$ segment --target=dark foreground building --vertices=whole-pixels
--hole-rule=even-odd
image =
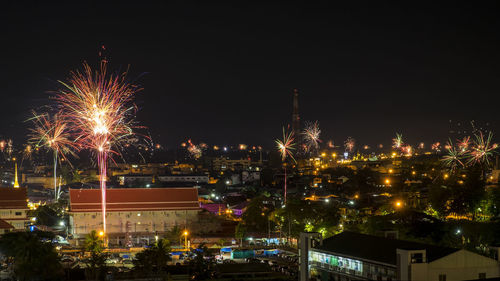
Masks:
[[[347,231],[322,241],[312,234],[306,233],[302,234],[300,243],[301,247],[300,252],[301,260],[300,271],[301,281],[310,280],[311,277],[324,281],[335,280],[398,280],[419,281],[424,280],[449,281],[500,277],[500,265],[498,261],[461,249],[456,249],[362,234]]]

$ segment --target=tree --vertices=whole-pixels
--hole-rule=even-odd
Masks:
[[[241,222],[239,222],[235,229],[235,238],[240,239],[240,247],[243,246],[243,238],[245,237],[247,230],[246,226]]]
[[[498,217],[500,214],[500,188],[496,187],[498,188],[491,188],[489,189],[487,198],[488,198],[487,206],[487,210],[490,215],[494,217]]]
[[[165,234],[165,239],[169,240],[170,241],[175,241],[175,243],[179,242],[178,246],[179,245],[183,244],[181,240],[183,231],[182,230],[178,225],[175,225],[172,229]]]
[[[429,194],[429,202],[432,208],[436,211],[439,216],[440,217],[444,218],[445,217],[449,214],[449,207],[447,204],[448,201],[451,197],[451,193],[447,187],[445,186],[438,185],[434,185],[430,187]]]
[[[51,226],[57,225],[61,219],[54,208],[52,208],[48,205],[43,205],[39,207],[30,214],[36,218],[36,223],[40,225]]]
[[[58,255],[53,246],[50,242],[53,235],[41,232],[11,232],[3,235],[0,239],[0,250],[8,258],[13,260],[14,272],[18,280],[61,280],[63,272]]]
[[[263,196],[259,196],[254,198],[253,198],[247,207],[247,209],[242,216],[242,220],[247,228],[251,232],[267,232],[268,224],[268,216],[270,211],[264,203],[263,201],[267,198]]]
[[[87,274],[94,280],[103,280],[105,276],[105,270],[106,268],[105,263],[108,257],[107,254],[103,253],[104,243],[95,230],[92,230],[85,238],[85,242],[84,246],[86,251],[90,252],[90,258],[87,265],[89,270]]]
[[[194,258],[190,263],[190,269],[193,277],[192,280],[203,280],[210,279],[211,267],[212,266],[211,262],[206,259],[208,255],[208,248],[202,242],[195,251],[196,254]]]
[[[450,175],[446,177],[439,177],[431,187],[429,197],[432,206],[440,215],[444,217],[450,214],[454,214],[462,216],[469,216],[474,219],[477,213],[481,203],[486,198],[485,183],[482,177],[482,171],[477,167],[473,166],[466,170],[462,171],[464,173]]]
[[[340,216],[339,217],[338,207],[332,202],[328,203],[324,202],[313,202],[306,200],[294,199],[296,200],[289,200],[285,208],[278,209],[276,213],[276,220],[281,225],[281,229],[285,229],[289,236],[299,237],[300,232],[307,231],[316,231],[321,233],[325,237],[331,236],[337,232]]]
[[[169,254],[171,253],[170,241],[166,239],[159,239],[156,243],[152,245],[148,248],[137,254],[133,262],[137,270],[141,271],[145,274],[155,273],[163,277],[167,277],[167,269],[166,271],[167,262],[171,259]]]
[[[221,238],[221,240],[220,238],[216,244],[217,245],[221,247],[222,249],[226,243],[226,240]]]

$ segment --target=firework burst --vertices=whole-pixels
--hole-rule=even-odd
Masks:
[[[279,139],[275,140],[278,150],[280,153],[283,162],[285,162],[287,157],[289,157],[295,162],[296,162],[293,156],[292,150],[296,149],[295,148],[294,138],[294,134],[292,130],[289,134],[285,132],[285,128],[283,128],[283,138],[284,139],[280,140]],[[286,166],[284,166],[284,201],[286,205],[287,185],[287,173]]]
[[[35,125],[30,130],[30,142],[36,147],[41,147],[53,152],[54,158],[54,187],[55,199],[58,200],[57,170],[57,165],[60,159],[68,160],[66,155],[70,154],[76,156],[75,152],[78,148],[75,143],[71,139],[71,135],[66,122],[59,113],[52,116],[46,113],[44,114],[38,114],[33,110],[33,117],[29,119]],[[27,145],[24,151],[25,155],[27,153],[31,154],[32,149],[31,145]]]
[[[60,158],[67,160],[67,155],[70,154],[76,156],[75,152],[78,147],[71,138],[68,125],[59,113],[52,116],[46,113],[44,114],[38,114],[33,111],[33,117],[29,119],[35,125],[30,130],[30,145],[25,146],[25,153],[28,152],[31,154],[32,146],[45,148],[59,155]]]
[[[195,159],[200,159],[203,154],[203,150],[206,149],[207,145],[203,143],[199,144],[201,145],[196,145],[192,143],[191,139],[190,138],[187,142],[187,150],[190,156]]]
[[[462,161],[464,157],[464,153],[463,151],[459,149],[457,150],[453,144],[451,140],[450,139],[446,147],[447,147],[447,153],[441,160],[452,172],[458,168],[459,168],[465,167],[465,165],[463,161]]]
[[[332,140],[329,140],[327,144],[328,147],[330,148],[334,148],[334,144]]]
[[[420,142],[418,148],[420,149],[424,149],[425,147],[425,146],[424,142]]]
[[[483,132],[479,131],[479,133],[475,134],[475,138],[470,148],[467,164],[472,164],[481,163],[487,165],[489,165],[490,158],[494,155],[495,151],[498,147],[498,144],[492,142],[493,135],[490,131],[486,137],[484,136]]]
[[[320,130],[318,121],[314,121],[316,122],[307,122],[305,128],[301,134],[303,135],[305,144],[305,150],[306,152],[310,152],[317,151],[319,148],[319,144],[321,141],[319,137],[320,137],[321,130]]]
[[[134,121],[136,107],[132,102],[135,93],[140,90],[137,86],[131,84],[126,81],[127,72],[119,74],[107,74],[107,60],[102,60],[98,71],[94,72],[88,64],[84,63],[82,70],[71,72],[67,82],[59,82],[64,86],[57,93],[55,97],[63,116],[67,121],[76,143],[80,149],[88,149],[97,155],[97,161],[99,168],[102,205],[103,229],[106,234],[106,183],[107,161],[113,154],[121,154],[121,149],[128,139],[134,135],[133,128],[137,128]]]
[[[25,159],[31,159],[33,151],[33,147],[29,144],[26,144],[23,149],[22,157],[23,161]]]
[[[355,139],[351,137],[348,137],[344,143],[345,150],[349,152],[352,152],[354,150],[355,144]]]
[[[403,145],[404,142],[403,141],[402,134],[396,133],[396,138],[393,139],[393,148],[398,149],[400,149]]]
[[[467,152],[471,143],[470,138],[470,136],[466,136],[468,137],[465,137],[461,140],[458,143],[458,148],[463,152]]]
[[[441,147],[441,146],[440,142],[435,142],[437,143],[433,143],[431,146],[431,149],[437,152],[439,152]]]
[[[290,157],[295,163],[295,159],[292,152],[295,148],[294,137],[293,131],[289,132],[291,133],[286,133],[284,127],[283,130],[283,139],[281,140],[275,140],[276,144],[281,156],[283,162],[284,161],[285,161],[287,157]]]
[[[409,157],[413,155],[413,147],[410,145],[404,145],[406,146],[402,146],[401,148],[405,155]]]

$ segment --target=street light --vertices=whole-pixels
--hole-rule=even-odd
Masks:
[[[183,233],[183,234],[185,237],[185,249],[187,250],[188,247],[187,242],[187,238],[188,234],[189,234],[187,230],[186,229]]]

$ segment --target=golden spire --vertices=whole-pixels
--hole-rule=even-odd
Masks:
[[[20,186],[18,181],[18,177],[17,162],[15,158],[13,159],[15,162],[15,177],[14,188],[19,188]]]

